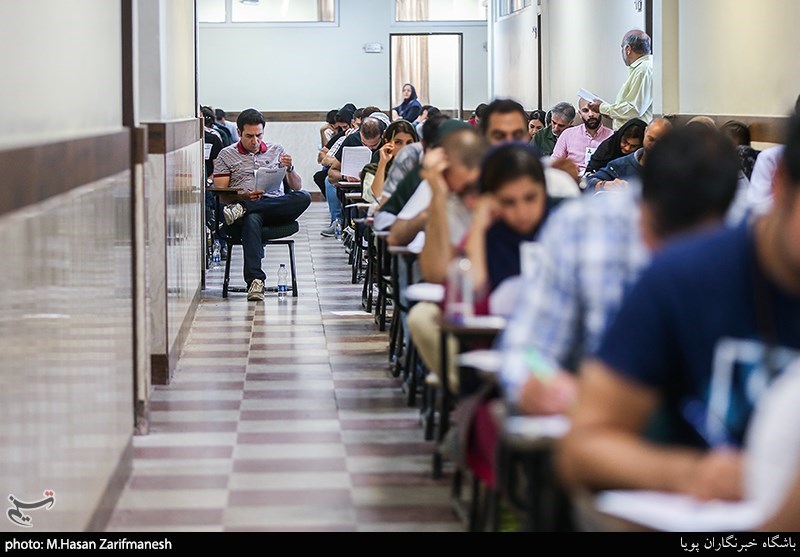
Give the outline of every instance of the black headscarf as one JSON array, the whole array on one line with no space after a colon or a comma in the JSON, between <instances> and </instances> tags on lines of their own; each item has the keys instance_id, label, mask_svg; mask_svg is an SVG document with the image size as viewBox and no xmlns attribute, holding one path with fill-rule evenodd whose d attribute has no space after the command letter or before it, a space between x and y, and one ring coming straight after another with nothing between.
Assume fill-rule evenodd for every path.
<instances>
[{"instance_id":1,"label":"black headscarf","mask_svg":"<svg viewBox=\"0 0 800 557\"><path fill-rule=\"evenodd\" d=\"M634 126L640 127L644 131L648 124L641 119L635 118L628 121L610 137L599 145L587 166L585 173L590 174L603 168L612 161L623 156L620 144L624 133L630 128Z\"/></svg>"}]
</instances>

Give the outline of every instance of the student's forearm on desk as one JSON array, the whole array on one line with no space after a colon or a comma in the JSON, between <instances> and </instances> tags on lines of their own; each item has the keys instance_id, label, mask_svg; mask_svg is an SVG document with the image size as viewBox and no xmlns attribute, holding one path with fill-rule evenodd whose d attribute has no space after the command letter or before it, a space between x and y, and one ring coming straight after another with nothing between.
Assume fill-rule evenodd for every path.
<instances>
[{"instance_id":1,"label":"student's forearm on desk","mask_svg":"<svg viewBox=\"0 0 800 557\"><path fill-rule=\"evenodd\" d=\"M446 283L448 266L452 257L452 248L449 237L446 201L445 193L436 192L433 196L429 210L428 219L426 230L425 244L419 259L421 272L427 282L442 284Z\"/></svg>"},{"instance_id":2,"label":"student's forearm on desk","mask_svg":"<svg viewBox=\"0 0 800 557\"><path fill-rule=\"evenodd\" d=\"M416 237L418 233L424 230L427 222L427 212L424 211L412 219L407 220L403 219L397 219L392 225L387 240L390 246L406 246Z\"/></svg>"}]
</instances>

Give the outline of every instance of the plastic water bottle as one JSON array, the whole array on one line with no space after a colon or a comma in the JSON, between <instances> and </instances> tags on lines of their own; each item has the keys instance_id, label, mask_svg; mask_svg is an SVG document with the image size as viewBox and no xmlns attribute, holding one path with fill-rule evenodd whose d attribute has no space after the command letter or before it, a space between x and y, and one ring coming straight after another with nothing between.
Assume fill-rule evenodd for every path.
<instances>
[{"instance_id":1,"label":"plastic water bottle","mask_svg":"<svg viewBox=\"0 0 800 557\"><path fill-rule=\"evenodd\" d=\"M287 287L288 273L285 264L281 263L277 274L278 280L277 286L278 300L284 300L287 292Z\"/></svg>"},{"instance_id":2,"label":"plastic water bottle","mask_svg":"<svg viewBox=\"0 0 800 557\"><path fill-rule=\"evenodd\" d=\"M342 231L341 222L337 219L334 230L335 232L335 237L337 241L341 241L342 233Z\"/></svg>"},{"instance_id":3,"label":"plastic water bottle","mask_svg":"<svg viewBox=\"0 0 800 557\"><path fill-rule=\"evenodd\" d=\"M219 240L215 239L214 241L212 255L212 268L216 269L221 266L221 245Z\"/></svg>"},{"instance_id":4,"label":"plastic water bottle","mask_svg":"<svg viewBox=\"0 0 800 557\"><path fill-rule=\"evenodd\" d=\"M453 323L463 324L474 315L474 300L471 276L471 262L466 257L459 257L450 262L448 267L447 294L445 308L445 317Z\"/></svg>"}]
</instances>

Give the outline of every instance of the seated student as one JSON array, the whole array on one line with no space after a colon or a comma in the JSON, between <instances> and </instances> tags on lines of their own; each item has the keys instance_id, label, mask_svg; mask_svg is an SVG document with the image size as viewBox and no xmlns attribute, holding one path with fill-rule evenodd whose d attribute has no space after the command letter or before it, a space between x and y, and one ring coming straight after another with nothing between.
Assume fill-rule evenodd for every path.
<instances>
[{"instance_id":1,"label":"seated student","mask_svg":"<svg viewBox=\"0 0 800 557\"><path fill-rule=\"evenodd\" d=\"M449 120L440 127L445 136L440 147L431 150L425 154L422 174L425 179L401 212L390 231L389 245L407 245L420 234L423 244L418 260L420 271L425 282L445 284L449 267L469 230L472 211L477 200L477 182L480 175L480 164L487 146L485 140L465 123L458 120ZM408 315L408 328L423 360L432 371L438 370L438 327L435 318L442 312L436 304L418 303L411 308ZM452 385L457 385L455 376L451 373Z\"/></svg>"},{"instance_id":2,"label":"seated student","mask_svg":"<svg viewBox=\"0 0 800 557\"><path fill-rule=\"evenodd\" d=\"M414 123L415 128L419 137L422 135L422 127L425 121L430 117L441 112L437 107L429 105L424 105L422 111L422 112Z\"/></svg>"},{"instance_id":3,"label":"seated student","mask_svg":"<svg viewBox=\"0 0 800 557\"><path fill-rule=\"evenodd\" d=\"M524 414L563 413L573 406L576 391L574 376L583 358L597 349L604 331L618 310L624 292L633 284L650 257L645 241L652 250L696 229L727 221L735 226L739 222L731 218L732 207L727 188L733 180L729 175L720 187L720 174L737 172L737 162L731 150L719 150L727 142L712 130L685 130L662 153L660 165L647 185L648 198L641 201L638 187L621 190L613 195L585 196L577 200L564 202L548 219L538 241L543 249L541 270L531 286L525 289L497 346L504 356L500 375L503 393L511 407ZM533 374L527 362L532 352L559 370L548 383ZM643 208L647 214L657 214L668 225L644 231ZM683 141L694 155L664 170L664 166L683 159L683 152L677 148ZM717 136L716 149L704 144L707 135ZM672 129L661 141L678 131ZM690 197L693 204L684 203Z\"/></svg>"},{"instance_id":4,"label":"seated student","mask_svg":"<svg viewBox=\"0 0 800 557\"><path fill-rule=\"evenodd\" d=\"M546 113L541 110L535 110L529 113L529 121L528 130L531 141L535 134L546 126Z\"/></svg>"},{"instance_id":5,"label":"seated student","mask_svg":"<svg viewBox=\"0 0 800 557\"><path fill-rule=\"evenodd\" d=\"M722 125L720 129L729 137L736 147L742 164L742 170L747 178L750 179L752 175L754 165L760 152L751 146L751 137L749 127L742 122L734 120L729 120Z\"/></svg>"},{"instance_id":6,"label":"seated student","mask_svg":"<svg viewBox=\"0 0 800 557\"><path fill-rule=\"evenodd\" d=\"M608 139L601 144L592 156L584 174L589 175L603 168L613 161L617 159L633 153L642 147L644 142L644 136L647 125L643 120L636 118L627 122Z\"/></svg>"},{"instance_id":7,"label":"seated student","mask_svg":"<svg viewBox=\"0 0 800 557\"><path fill-rule=\"evenodd\" d=\"M343 177L341 173L341 163L345 147L367 146L373 153L381 146L384 123L377 119L370 116L364 118L357 131L346 136L337 150L331 149L322 161L323 165L328 167L328 174L325 180L326 190L326 198L331 216L331 225L320 232L322 236L330 237L334 236L337 223L341 225L344 221L344 212L338 197L335 185L342 180L357 181L357 177Z\"/></svg>"},{"instance_id":8,"label":"seated student","mask_svg":"<svg viewBox=\"0 0 800 557\"><path fill-rule=\"evenodd\" d=\"M550 204L547 193L545 170L535 150L523 144L507 143L495 148L488 153L483 162L479 181L480 197L473 212L472 223L464 245L464 251L471 264L472 285L475 292L475 314L491 314L489 297L502 283L521 275L520 245L535 240L546 218Z\"/></svg>"},{"instance_id":9,"label":"seated student","mask_svg":"<svg viewBox=\"0 0 800 557\"><path fill-rule=\"evenodd\" d=\"M672 125L669 121L663 118L658 118L649 124L645 130L644 137L644 146L632 153L612 161L602 168L585 179L585 192L594 192L600 190L612 190L627 187L630 181L639 179L649 153L656 145L659 139L671 129Z\"/></svg>"},{"instance_id":10,"label":"seated student","mask_svg":"<svg viewBox=\"0 0 800 557\"><path fill-rule=\"evenodd\" d=\"M319 150L317 161L322 167L319 171L314 174L313 179L315 183L319 188L324 198L328 196L325 181L327 177L329 167L321 164L330 153L331 158L341 146L348 132L352 129L351 124L353 120L353 114L347 110L343 109L337 112L334 118L333 129L334 133L326 144Z\"/></svg>"},{"instance_id":11,"label":"seated student","mask_svg":"<svg viewBox=\"0 0 800 557\"><path fill-rule=\"evenodd\" d=\"M232 142L235 143L239 141L240 139L235 123L226 120L226 115L225 111L219 108L214 109L216 122L221 125L228 129L230 133Z\"/></svg>"},{"instance_id":12,"label":"seated student","mask_svg":"<svg viewBox=\"0 0 800 557\"><path fill-rule=\"evenodd\" d=\"M800 119L791 119L786 147L774 179L774 204L768 213L734 228L712 231L674 244L661 251L628 294L593 358L580 367L580 396L572 414L572 426L560 448L558 471L568 487L590 490L637 489L677 492L703 499L739 499L742 495L742 454L740 449L754 406L771 383L800 352L800 244L797 240L800 229ZM696 150L679 131L658 144L643 172L644 228L655 233L669 231L679 222L669 221L664 213L647 209L648 200L656 196L649 184L670 178L671 172L697 158ZM696 182L715 183L732 198L740 163L728 141L721 140L732 153L726 157L724 182L720 166L693 173ZM691 210L684 197L674 195L686 187L680 181L669 179L670 189L658 194L673 198L671 203ZM646 436L653 418L661 418L658 442Z\"/></svg>"},{"instance_id":13,"label":"seated student","mask_svg":"<svg viewBox=\"0 0 800 557\"><path fill-rule=\"evenodd\" d=\"M574 106L566 102L560 102L553 107L550 112L550 125L537 132L531 141L531 144L537 146L543 156L548 156L552 155L559 137L565 130L571 127L576 115Z\"/></svg>"},{"instance_id":14,"label":"seated student","mask_svg":"<svg viewBox=\"0 0 800 557\"><path fill-rule=\"evenodd\" d=\"M407 202L412 197L422 180L420 173L423 154L429 150L439 145L447 130L440 129L443 123L451 119L442 113L428 119L423 126L423 134L420 143L413 143L402 150L395 158L384 184L380 207L374 214L374 230L386 230L390 229ZM394 182L393 188L389 194L389 187Z\"/></svg>"},{"instance_id":15,"label":"seated student","mask_svg":"<svg viewBox=\"0 0 800 557\"><path fill-rule=\"evenodd\" d=\"M254 109L248 109L240 113L236 120L241 142L223 149L215 161L214 187L239 187L244 189L234 199L224 200L227 204L223 209L226 225L240 227L244 258L243 274L248 287L248 301L263 301L266 276L260 265L263 257L262 226L270 224L283 224L293 222L307 209L311 202L310 194L302 190L302 179L295 171L291 157L280 144L266 144L263 139L266 121L261 113ZM256 169L263 168L286 168L284 183L291 190L287 192L282 189L272 192L256 189Z\"/></svg>"},{"instance_id":16,"label":"seated student","mask_svg":"<svg viewBox=\"0 0 800 557\"><path fill-rule=\"evenodd\" d=\"M579 99L579 114L582 124L565 129L558 138L552 154L552 160L569 159L579 168L579 175L583 175L593 153L602 143L613 135L613 130L603 125L600 113L593 111L589 102L584 99Z\"/></svg>"},{"instance_id":17,"label":"seated student","mask_svg":"<svg viewBox=\"0 0 800 557\"><path fill-rule=\"evenodd\" d=\"M336 132L335 125L336 120L335 120L338 110L334 109L327 113L325 123L320 129L320 149L322 149L330 140Z\"/></svg>"},{"instance_id":18,"label":"seated student","mask_svg":"<svg viewBox=\"0 0 800 557\"><path fill-rule=\"evenodd\" d=\"M379 158L370 185L364 184L363 195L364 200L370 203L377 203L382 196L384 181L395 157L406 147L419 140L414 127L410 122L403 120L397 120L389 125L383 136L384 145L378 151Z\"/></svg>"},{"instance_id":19,"label":"seated student","mask_svg":"<svg viewBox=\"0 0 800 557\"><path fill-rule=\"evenodd\" d=\"M402 100L401 104L393 108L393 120L402 119L413 122L418 118L422 110L422 105L418 99L417 93L415 87L409 83L405 83L402 89Z\"/></svg>"}]
</instances>

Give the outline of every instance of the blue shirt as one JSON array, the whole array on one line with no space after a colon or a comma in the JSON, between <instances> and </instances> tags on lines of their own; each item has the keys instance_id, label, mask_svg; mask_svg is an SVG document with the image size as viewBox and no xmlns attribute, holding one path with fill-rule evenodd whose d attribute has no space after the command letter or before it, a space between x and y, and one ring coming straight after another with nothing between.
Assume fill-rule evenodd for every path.
<instances>
[{"instance_id":1,"label":"blue shirt","mask_svg":"<svg viewBox=\"0 0 800 557\"><path fill-rule=\"evenodd\" d=\"M794 359L800 357L800 297L788 293L764 275L756 259L754 235L749 224L673 243L655 258L628 295L603 338L596 357L629 380L659 391L671 427L669 440L710 445L727 444L740 447L755 403L770 382ZM775 339L772 349L767 348L772 329Z\"/></svg>"},{"instance_id":2,"label":"blue shirt","mask_svg":"<svg viewBox=\"0 0 800 557\"><path fill-rule=\"evenodd\" d=\"M642 148L630 154L616 159L612 161L606 166L586 178L586 187L585 191L590 193L596 191L596 184L601 181L611 181L618 179L629 181L640 178L643 167L640 162L641 158L644 153L644 149Z\"/></svg>"}]
</instances>

